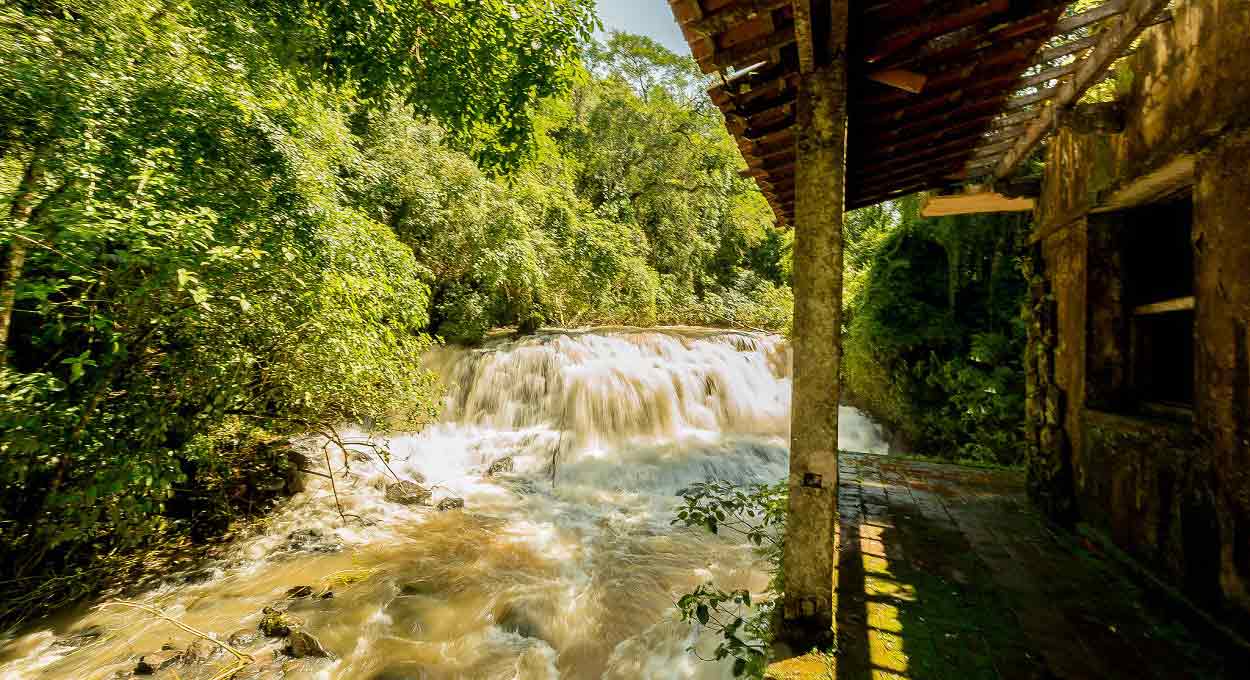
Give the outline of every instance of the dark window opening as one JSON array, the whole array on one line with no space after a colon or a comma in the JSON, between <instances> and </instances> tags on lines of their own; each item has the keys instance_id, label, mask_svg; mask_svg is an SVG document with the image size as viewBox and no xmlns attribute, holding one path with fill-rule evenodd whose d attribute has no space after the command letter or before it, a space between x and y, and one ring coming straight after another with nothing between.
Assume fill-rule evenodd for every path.
<instances>
[{"instance_id":1,"label":"dark window opening","mask_svg":"<svg viewBox=\"0 0 1250 680\"><path fill-rule=\"evenodd\" d=\"M1187 193L1183 197L1130 210L1125 214L1124 267L1124 297L1130 321L1129 384L1135 402L1173 407L1189 407L1193 404L1195 351L1194 324L1194 260L1192 244L1192 197Z\"/></svg>"}]
</instances>

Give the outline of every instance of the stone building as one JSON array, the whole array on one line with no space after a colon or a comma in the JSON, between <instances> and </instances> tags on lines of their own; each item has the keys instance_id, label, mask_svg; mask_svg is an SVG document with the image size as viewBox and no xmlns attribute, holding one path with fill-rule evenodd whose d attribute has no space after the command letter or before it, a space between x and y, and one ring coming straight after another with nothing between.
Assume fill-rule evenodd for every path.
<instances>
[{"instance_id":1,"label":"stone building","mask_svg":"<svg viewBox=\"0 0 1250 680\"><path fill-rule=\"evenodd\" d=\"M1125 551L1205 607L1214 606L1237 618L1250 616L1250 38L1250 3L1243 0L1178 0L1171 5L1171 20L1147 29L1116 72L1120 95L1112 103L1079 106L1062 117L1046 148L1044 177L1035 209L1033 311L1029 360L1031 437L1035 447L1029 480L1033 496L1056 517L1084 522L1108 534Z\"/></svg>"},{"instance_id":2,"label":"stone building","mask_svg":"<svg viewBox=\"0 0 1250 680\"><path fill-rule=\"evenodd\" d=\"M1199 601L1250 615L1250 177L1250 0L1108 0L1100 4L1056 0L668 0L698 65L715 79L708 95L720 109L753 177L783 223L795 227L794 380L784 598L779 636L796 650L824 642L832 626L839 492L838 444L843 212L925 190L940 192L925 214L1035 209L1032 318L1028 362L1030 492L1038 504L1059 520L1087 522ZM1086 93L1106 80L1111 66L1116 79L1116 100L1082 105ZM1022 168L1047 138L1042 186Z\"/></svg>"}]
</instances>

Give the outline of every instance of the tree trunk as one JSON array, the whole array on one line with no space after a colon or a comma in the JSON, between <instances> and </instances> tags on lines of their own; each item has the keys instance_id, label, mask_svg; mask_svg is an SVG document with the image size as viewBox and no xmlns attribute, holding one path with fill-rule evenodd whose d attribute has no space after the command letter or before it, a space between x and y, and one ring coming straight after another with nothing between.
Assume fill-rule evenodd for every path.
<instances>
[{"instance_id":1,"label":"tree trunk","mask_svg":"<svg viewBox=\"0 0 1250 680\"><path fill-rule=\"evenodd\" d=\"M4 277L0 284L0 368L7 364L8 343L16 294L17 285L21 278L28 249L27 243L15 235L8 245L7 262L4 271ZM42 162L43 148L35 152L27 166L16 195L10 206L10 221L15 232L20 231L28 222L31 216L36 195L45 173Z\"/></svg>"}]
</instances>

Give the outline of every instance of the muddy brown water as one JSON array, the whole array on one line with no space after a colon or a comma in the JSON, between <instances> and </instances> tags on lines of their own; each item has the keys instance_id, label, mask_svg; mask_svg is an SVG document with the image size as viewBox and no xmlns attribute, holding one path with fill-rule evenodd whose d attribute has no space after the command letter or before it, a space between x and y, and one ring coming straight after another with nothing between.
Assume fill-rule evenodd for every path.
<instances>
[{"instance_id":1,"label":"muddy brown water","mask_svg":"<svg viewBox=\"0 0 1250 680\"><path fill-rule=\"evenodd\" d=\"M344 522L336 512L326 479L310 477L310 487L274 514L264 534L238 542L198 584L177 573L137 600L223 641L238 630L255 630L263 607L281 605L333 654L333 659L291 659L281 653L282 641L262 638L243 647L256 659L237 678L295 678L387 680L461 678L544 680L551 678L731 678L729 663L705 662L716 642L704 631L677 619L675 599L707 580L726 588L764 589L768 577L757 555L743 542L671 526L677 491L693 482L716 478L746 483L779 481L786 471L790 376L788 347L776 336L701 329L550 331L519 340L498 339L476 349L440 349L428 360L449 387L443 419L421 433L391 437L392 467L401 478L423 476L434 489L433 504L448 496L466 499L463 512L397 505L384 500L386 469L362 463L336 473L345 510L364 519ZM122 606L105 606L50 620L0 647L0 678L128 678L139 657L170 645L184 650L196 637L163 620ZM851 409L842 410L842 447L869 451L884 447L874 427ZM171 665L156 677L211 680L234 660L220 649L207 663ZM515 459L514 472L487 478L485 468L505 455ZM295 586L312 586L314 597L288 599L285 593ZM554 454L558 460L553 488L550 464Z\"/></svg>"}]
</instances>

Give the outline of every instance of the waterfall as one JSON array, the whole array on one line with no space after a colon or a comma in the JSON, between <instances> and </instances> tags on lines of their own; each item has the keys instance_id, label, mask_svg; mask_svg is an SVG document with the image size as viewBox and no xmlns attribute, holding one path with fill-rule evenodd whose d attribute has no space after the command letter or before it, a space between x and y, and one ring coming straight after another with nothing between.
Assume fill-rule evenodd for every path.
<instances>
[{"instance_id":1,"label":"waterfall","mask_svg":"<svg viewBox=\"0 0 1250 680\"><path fill-rule=\"evenodd\" d=\"M724 479L741 484L775 482L786 476L791 373L789 345L779 336L692 328L649 330L620 328L546 332L519 339L494 339L477 348L438 348L426 358L447 388L443 418L423 431L389 438L390 468L402 478L424 479L437 501L452 496L465 499L464 511L441 512L386 501L385 488L393 480L385 466L361 461L335 473L344 510L361 519L345 522L338 516L327 481L319 477L275 514L260 535L237 541L204 580L188 583L184 575L171 575L166 584L141 596L187 624L223 637L238 629L255 627L261 608L283 602L337 656L333 661L286 660L279 674L256 677L389 679L412 678L730 678L729 664L701 662L687 650L693 645L706 656L715 642L674 618L674 597L712 579L725 588L763 589L767 574L751 547L727 538L671 526L676 491L698 480ZM57 624L72 631L95 625L108 633L79 648L65 646L62 631L37 630L10 641L0 653L0 678L108 678L133 668L137 655L170 641L184 647L192 638L165 622L115 610L83 612ZM879 432L854 409L842 408L840 446L859 451L885 451ZM285 591L298 584L335 592L333 599L285 601ZM182 679L211 678L219 663L179 668ZM487 467L503 457L513 458L513 471L486 477ZM259 649L268 655L282 645L261 641Z\"/></svg>"}]
</instances>

